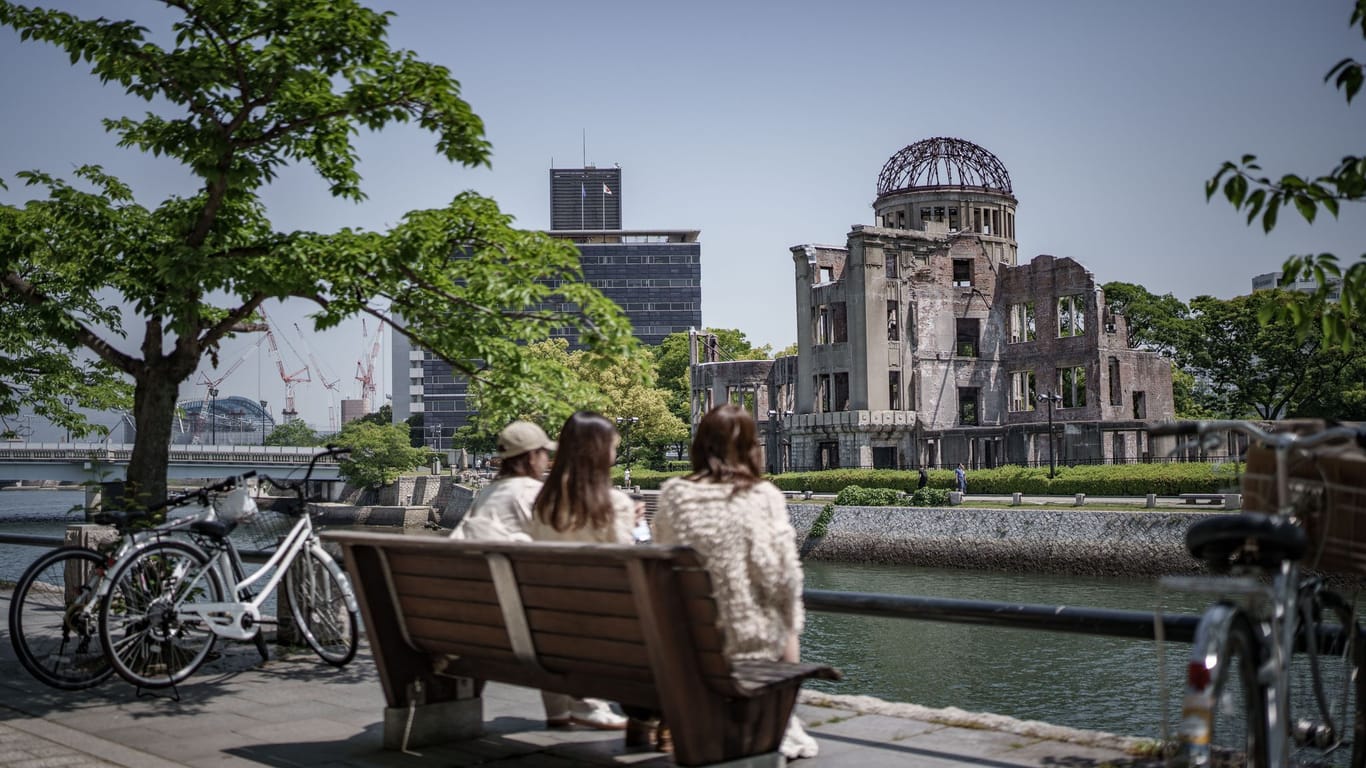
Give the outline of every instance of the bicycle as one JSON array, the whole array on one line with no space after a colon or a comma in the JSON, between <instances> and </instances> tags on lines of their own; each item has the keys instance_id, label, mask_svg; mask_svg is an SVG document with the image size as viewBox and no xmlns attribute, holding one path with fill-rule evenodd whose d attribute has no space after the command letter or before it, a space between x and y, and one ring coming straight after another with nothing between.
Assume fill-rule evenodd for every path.
<instances>
[{"instance_id":1,"label":"bicycle","mask_svg":"<svg viewBox=\"0 0 1366 768\"><path fill-rule=\"evenodd\" d=\"M1337 426L1302 434L1291 431L1270 432L1243 421L1216 420L1158 425L1151 435L1193 436L1209 448L1228 437L1244 435L1250 442L1242 485L1245 512L1209 517L1189 526L1185 542L1191 554L1208 565L1215 576L1164 577L1163 586L1219 596L1201 615L1188 662L1176 747L1178 763L1187 766L1244 765L1266 768L1289 766L1366 765L1366 713L1359 709L1366 696L1366 638L1353 601L1331 588L1319 572L1360 569L1350 561L1357 534L1350 516L1366 513L1366 458L1351 446L1366 447L1366 428Z\"/></svg>"},{"instance_id":2,"label":"bicycle","mask_svg":"<svg viewBox=\"0 0 1366 768\"><path fill-rule=\"evenodd\" d=\"M246 576L240 553L228 534L240 523L253 520L259 524L276 513L259 513L243 489L234 489L209 512L191 522L187 537L158 540L138 548L110 569L110 587L99 610L99 635L114 671L139 688L163 688L175 685L194 673L207 658L217 638L260 641L262 625L270 622L261 609L282 583L295 630L324 661L340 668L356 655L358 636L357 600L343 570L323 548L312 524L305 493L318 459L346 454L350 449L331 447L313 457L302 480L262 478L294 494L293 504L277 504L280 516L297 516L264 566Z\"/></svg>"},{"instance_id":3,"label":"bicycle","mask_svg":"<svg viewBox=\"0 0 1366 768\"><path fill-rule=\"evenodd\" d=\"M98 610L107 590L108 568L151 537L181 531L193 521L189 518L168 520L155 527L147 527L157 514L198 502L201 507L210 503L210 496L231 489L255 473L248 473L172 497L147 509L126 510L114 509L112 502L91 519L96 524L113 526L118 538L106 546L94 548L78 545L64 545L42 554L21 574L12 593L8 619L11 642L20 663L31 676L48 686L64 690L80 690L96 686L114 673L98 637Z\"/></svg>"}]
</instances>

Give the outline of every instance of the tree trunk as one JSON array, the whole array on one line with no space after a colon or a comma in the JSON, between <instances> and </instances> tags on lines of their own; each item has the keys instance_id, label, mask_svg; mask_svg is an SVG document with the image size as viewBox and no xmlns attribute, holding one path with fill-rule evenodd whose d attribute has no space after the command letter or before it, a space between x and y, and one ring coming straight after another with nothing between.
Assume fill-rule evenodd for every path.
<instances>
[{"instance_id":1,"label":"tree trunk","mask_svg":"<svg viewBox=\"0 0 1366 768\"><path fill-rule=\"evenodd\" d=\"M171 430L175 412L179 380L165 371L152 368L135 379L134 408L135 440L127 471L126 497L134 508L146 508L164 500L166 496Z\"/></svg>"}]
</instances>

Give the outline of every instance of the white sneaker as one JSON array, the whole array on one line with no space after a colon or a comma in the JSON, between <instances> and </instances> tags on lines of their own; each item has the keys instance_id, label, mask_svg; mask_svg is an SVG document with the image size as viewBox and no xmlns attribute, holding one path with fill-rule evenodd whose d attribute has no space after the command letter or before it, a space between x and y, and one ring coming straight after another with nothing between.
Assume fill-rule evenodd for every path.
<instances>
[{"instance_id":1,"label":"white sneaker","mask_svg":"<svg viewBox=\"0 0 1366 768\"><path fill-rule=\"evenodd\" d=\"M628 718L614 712L606 701L595 699L576 699L571 702L569 721L574 724L599 730L626 730Z\"/></svg>"},{"instance_id":2,"label":"white sneaker","mask_svg":"<svg viewBox=\"0 0 1366 768\"><path fill-rule=\"evenodd\" d=\"M816 757L820 748L814 738L807 734L797 716L793 714L790 719L779 749L787 760Z\"/></svg>"}]
</instances>

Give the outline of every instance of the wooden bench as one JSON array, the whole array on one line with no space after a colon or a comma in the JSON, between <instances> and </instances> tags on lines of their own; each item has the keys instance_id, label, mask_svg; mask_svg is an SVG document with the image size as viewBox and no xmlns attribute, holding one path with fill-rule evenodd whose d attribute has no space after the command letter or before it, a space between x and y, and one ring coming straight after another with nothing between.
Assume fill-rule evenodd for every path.
<instances>
[{"instance_id":1,"label":"wooden bench","mask_svg":"<svg viewBox=\"0 0 1366 768\"><path fill-rule=\"evenodd\" d=\"M730 662L724 655L709 575L692 549L679 547L482 542L400 534L338 531L323 536L342 548L346 567L356 590L386 699L383 742L392 749L477 737L482 731L481 688L489 680L586 697L595 697L661 711L673 732L676 762L681 765L782 765L778 749L801 684L807 678L838 679L839 673L825 665L761 661Z\"/></svg>"}]
</instances>

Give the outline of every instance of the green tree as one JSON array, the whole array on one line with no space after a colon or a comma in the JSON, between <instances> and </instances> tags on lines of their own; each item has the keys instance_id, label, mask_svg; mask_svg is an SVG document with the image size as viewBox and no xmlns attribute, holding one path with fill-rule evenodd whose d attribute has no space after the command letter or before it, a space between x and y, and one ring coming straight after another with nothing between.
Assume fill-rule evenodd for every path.
<instances>
[{"instance_id":1,"label":"green tree","mask_svg":"<svg viewBox=\"0 0 1366 768\"><path fill-rule=\"evenodd\" d=\"M450 72L386 43L389 15L364 8L355 0L167 0L170 30L155 34L136 21L92 19L0 0L0 22L27 40L46 41L89 64L95 77L153 106L139 118L121 116L103 122L125 148L170 159L182 166L195 193L144 207L129 187L92 164L75 167L73 183L36 170L18 176L38 196L21 205L0 205L0 308L28 323L7 323L6 353L33 360L53 345L67 353L84 347L98 359L97 374L115 370L132 379L136 440L127 471L130 490L147 503L163 498L176 391L206 356L215 363L219 344L267 299L301 298L316 304L315 328L329 328L356 314L371 314L449 361L470 383L490 419L534 410L559 397L553 363L526 355L524 343L547 338L553 329L571 329L594 356L613 357L632 348L629 325L617 306L583 282L576 249L542 234L517 230L491 200L466 192L441 207L409 212L387 233L346 229L331 233L275 231L259 193L287 166L312 167L335 198L363 200L353 134L408 122L433 135L436 151L447 160L469 166L487 165L490 151L482 126ZM116 313L100 309L120 298L137 337L122 345L123 327ZM35 379L32 373L5 385L13 389Z\"/></svg>"},{"instance_id":2,"label":"green tree","mask_svg":"<svg viewBox=\"0 0 1366 768\"><path fill-rule=\"evenodd\" d=\"M393 423L393 416L391 404L385 402L377 411L362 415L355 420L382 426L387 426Z\"/></svg>"},{"instance_id":3,"label":"green tree","mask_svg":"<svg viewBox=\"0 0 1366 768\"><path fill-rule=\"evenodd\" d=\"M430 460L431 452L423 448L416 448L411 445L406 425L398 424L381 425L357 420L345 425L335 439L336 444L353 449L347 460L340 465L340 473L352 485L365 488L379 487L395 482L403 473L424 465Z\"/></svg>"},{"instance_id":4,"label":"green tree","mask_svg":"<svg viewBox=\"0 0 1366 768\"><path fill-rule=\"evenodd\" d=\"M1265 233L1275 229L1280 209L1291 206L1311 225L1321 209L1337 218L1341 202L1358 203L1366 201L1366 155L1346 155L1332 171L1320 176L1286 174L1277 179L1264 175L1256 155L1246 154L1237 162L1227 161L1206 184L1207 200L1220 193L1238 210L1246 212L1248 225L1260 218ZM1287 322L1293 325L1302 339L1317 331L1326 343L1351 349L1361 337L1363 310L1366 305L1366 253L1345 269L1332 253L1291 256L1283 265L1281 285L1312 278L1318 286L1312 293L1286 292L1278 303L1266 305L1259 319L1264 323ZM1350 57L1341 60L1324 76L1324 82L1332 82L1350 104L1366 80L1366 66ZM1349 22L1366 36L1366 0L1356 0ZM1341 279L1339 301L1330 300L1333 279Z\"/></svg>"},{"instance_id":5,"label":"green tree","mask_svg":"<svg viewBox=\"0 0 1366 768\"><path fill-rule=\"evenodd\" d=\"M1199 396L1203 406L1218 416L1237 418L1254 416L1269 419L1299 415L1307 403L1324 402L1328 392L1342 387L1343 377L1360 363L1362 351L1345 351L1324 346L1324 335L1312 333L1302 340L1292 326L1280 324L1264 325L1258 321L1267 306L1279 303L1283 298L1278 291L1262 291L1224 301L1204 295L1191 300L1193 336L1204 341L1188 349L1191 372L1206 385Z\"/></svg>"},{"instance_id":6,"label":"green tree","mask_svg":"<svg viewBox=\"0 0 1366 768\"><path fill-rule=\"evenodd\" d=\"M325 444L323 438L303 420L293 420L277 426L269 434L265 440L265 445L276 446L317 446Z\"/></svg>"},{"instance_id":7,"label":"green tree","mask_svg":"<svg viewBox=\"0 0 1366 768\"><path fill-rule=\"evenodd\" d=\"M1129 347L1159 352L1171 357L1175 356L1182 340L1187 334L1189 311L1187 305L1169 293L1159 296L1153 294L1141 285L1119 282L1109 282L1102 286L1107 306L1114 312L1125 316L1127 327L1127 343Z\"/></svg>"}]
</instances>

